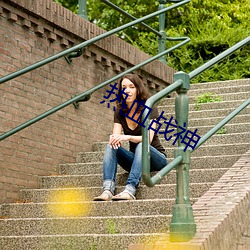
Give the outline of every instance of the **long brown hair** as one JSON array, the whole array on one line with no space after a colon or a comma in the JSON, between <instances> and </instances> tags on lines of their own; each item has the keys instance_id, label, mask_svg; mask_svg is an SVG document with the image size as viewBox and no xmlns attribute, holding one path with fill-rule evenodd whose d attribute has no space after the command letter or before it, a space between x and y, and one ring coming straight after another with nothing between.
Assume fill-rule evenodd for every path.
<instances>
[{"instance_id":1,"label":"long brown hair","mask_svg":"<svg viewBox=\"0 0 250 250\"><path fill-rule=\"evenodd\" d=\"M122 82L124 79L128 79L129 80L134 84L137 91L136 99L138 102L142 102L147 100L149 96L147 88L144 85L142 81L138 75L134 74L125 74L120 80L118 84L117 96L118 95L120 95L120 99L121 100L117 101L117 105L118 109L122 110L122 113L126 114L129 110L126 106L126 108L122 107L122 106L124 99L122 95L121 96L122 86ZM140 107L137 112L142 112L140 111L144 108L142 107Z\"/></svg>"}]
</instances>

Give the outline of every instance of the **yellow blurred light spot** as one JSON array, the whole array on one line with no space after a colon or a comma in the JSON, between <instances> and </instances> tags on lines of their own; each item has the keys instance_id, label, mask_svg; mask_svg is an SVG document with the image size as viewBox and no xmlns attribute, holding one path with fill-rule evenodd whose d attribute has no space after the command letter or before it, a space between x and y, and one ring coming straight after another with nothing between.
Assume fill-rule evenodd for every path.
<instances>
[{"instance_id":1,"label":"yellow blurred light spot","mask_svg":"<svg viewBox=\"0 0 250 250\"><path fill-rule=\"evenodd\" d=\"M89 204L86 193L84 190L74 189L62 189L58 190L53 190L48 200L48 212L52 214L53 216L58 217L78 217L85 216L89 213L90 207L89 209Z\"/></svg>"}]
</instances>

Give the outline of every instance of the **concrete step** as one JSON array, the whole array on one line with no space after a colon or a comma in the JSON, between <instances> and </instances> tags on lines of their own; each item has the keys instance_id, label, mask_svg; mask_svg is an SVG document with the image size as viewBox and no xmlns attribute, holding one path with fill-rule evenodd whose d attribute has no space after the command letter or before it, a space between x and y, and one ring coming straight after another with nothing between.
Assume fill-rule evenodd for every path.
<instances>
[{"instance_id":1,"label":"concrete step","mask_svg":"<svg viewBox=\"0 0 250 250\"><path fill-rule=\"evenodd\" d=\"M235 142L240 143L249 142L250 140L250 132L246 132L244 133L226 134L220 134L212 136L211 138L204 143L204 145L214 145L221 144L219 145L228 144L234 144ZM162 142L163 147L168 148L166 147L171 147L174 142L175 138L175 137L172 139L168 141L166 141L163 137L163 135L161 135L160 138L161 144ZM197 134L202 137L204 135L200 133L199 132L199 131L197 131ZM177 143L176 144L177 146Z\"/></svg>"},{"instance_id":2,"label":"concrete step","mask_svg":"<svg viewBox=\"0 0 250 250\"><path fill-rule=\"evenodd\" d=\"M221 109L232 108L234 109L240 106L246 99L242 99L238 100L232 100L217 102L201 103L197 109L197 104L191 103L189 105L189 111L195 111L200 110L198 111L207 110L213 109L211 110ZM161 103L157 104L158 108L167 112L167 111L174 114L175 110L174 104L174 100L172 98L171 101L167 102L168 99L166 99L166 102L169 104L161 105Z\"/></svg>"},{"instance_id":3,"label":"concrete step","mask_svg":"<svg viewBox=\"0 0 250 250\"><path fill-rule=\"evenodd\" d=\"M192 155L191 158L190 168L193 169L199 169L222 168L229 168L240 158L241 154L237 154L239 155L220 155L214 156L212 155L210 156L196 157Z\"/></svg>"},{"instance_id":4,"label":"concrete step","mask_svg":"<svg viewBox=\"0 0 250 250\"><path fill-rule=\"evenodd\" d=\"M20 195L20 201L27 203L40 203L47 202L51 201L51 197L53 197L56 193L58 197L56 201L63 202L64 197L68 194L78 194L78 201L86 200L93 201L93 197L100 195L102 191L102 186L97 187L72 188L38 189L27 189L21 190ZM147 187L142 183L138 188L136 196L137 200L140 199L151 199L172 198L176 198L176 184L158 184L153 188ZM208 182L204 183L190 183L190 197L195 198L199 197L205 193L213 184L212 182ZM124 186L116 186L116 194L124 190ZM58 198L61 197L61 199Z\"/></svg>"},{"instance_id":5,"label":"concrete step","mask_svg":"<svg viewBox=\"0 0 250 250\"><path fill-rule=\"evenodd\" d=\"M246 100L249 98L249 91L244 92L240 91L242 92L232 93L225 93L216 94L216 97L220 97L222 101L243 100L241 99ZM175 103L174 102L174 98L175 100L174 94L173 97L167 98L162 99L159 103L159 105L163 106L171 104ZM195 104L196 102L197 95L191 95L188 93L187 93L189 101L189 103L191 103Z\"/></svg>"},{"instance_id":6,"label":"concrete step","mask_svg":"<svg viewBox=\"0 0 250 250\"><path fill-rule=\"evenodd\" d=\"M227 134L242 133L249 132L250 130L250 123L229 123L222 127L225 128L225 133ZM214 127L215 126L211 125L209 126L205 126L189 127L190 130L193 131L198 128L199 134L203 135ZM159 130L162 131L163 133L163 130ZM218 135L218 132L217 133Z\"/></svg>"},{"instance_id":7,"label":"concrete step","mask_svg":"<svg viewBox=\"0 0 250 250\"><path fill-rule=\"evenodd\" d=\"M231 166L239 159L240 155L220 155L216 156L207 156L197 157L191 156L191 169L214 168L226 168ZM102 173L102 163L100 160L100 162L78 163L60 164L59 170L59 174L70 175L81 175L98 174ZM118 172L124 172L124 170L120 167L118 167ZM169 162L170 162L174 159L173 158L169 158Z\"/></svg>"},{"instance_id":8,"label":"concrete step","mask_svg":"<svg viewBox=\"0 0 250 250\"><path fill-rule=\"evenodd\" d=\"M191 90L200 89L206 89L204 90L211 88L222 88L227 87L238 86L250 84L250 79L239 79L239 80L221 81L215 82L197 83L191 83L190 88Z\"/></svg>"},{"instance_id":9,"label":"concrete step","mask_svg":"<svg viewBox=\"0 0 250 250\"><path fill-rule=\"evenodd\" d=\"M215 156L228 155L239 154L243 154L249 150L250 144L249 142L245 142L247 143L239 143L230 144L224 143L226 144L210 145L206 145L204 142L204 145L195 150L192 154L194 156L211 156L211 155Z\"/></svg>"},{"instance_id":10,"label":"concrete step","mask_svg":"<svg viewBox=\"0 0 250 250\"><path fill-rule=\"evenodd\" d=\"M73 202L64 203L60 202L49 203L23 203L1 204L1 212L0 216L3 218L40 218L73 217L72 213L78 217L84 217L89 216L95 217L106 216L134 216L138 215L142 216L155 215L169 215L175 202L175 199L154 199L154 202L150 199L144 200L122 201L112 202L114 201L102 202L96 202L92 201L80 202L73 203ZM192 204L198 199L191 199Z\"/></svg>"},{"instance_id":11,"label":"concrete step","mask_svg":"<svg viewBox=\"0 0 250 250\"><path fill-rule=\"evenodd\" d=\"M41 177L41 188L61 188L84 187L91 187L102 186L102 174L90 175L77 175L49 176ZM219 168L217 169L194 169L190 170L190 183L199 183L214 182L218 180L229 168ZM176 176L175 171L172 171L161 180L161 184L176 184ZM128 173L117 173L116 184L119 186L125 186L126 181L128 177Z\"/></svg>"},{"instance_id":12,"label":"concrete step","mask_svg":"<svg viewBox=\"0 0 250 250\"><path fill-rule=\"evenodd\" d=\"M86 234L58 235L43 235L39 236L35 235L29 236L9 236L11 237L4 236L0 237L1 250L39 250L37 249L46 250L110 250L123 250L127 249L131 243L144 243L155 242L161 238L166 236L166 234L159 234L161 233L153 234L154 233L146 234L129 233L127 234Z\"/></svg>"},{"instance_id":13,"label":"concrete step","mask_svg":"<svg viewBox=\"0 0 250 250\"><path fill-rule=\"evenodd\" d=\"M250 92L250 83L246 83L238 86L237 85L231 86L232 85L226 86L212 86L212 85L204 87L202 86L199 87L201 88L194 88L194 85L191 85L190 89L187 93L191 96L197 96L206 93L210 93L215 95L227 93L229 94L233 93L244 92Z\"/></svg>"},{"instance_id":14,"label":"concrete step","mask_svg":"<svg viewBox=\"0 0 250 250\"><path fill-rule=\"evenodd\" d=\"M244 132L231 134L228 134L226 130L220 130L221 132L217 131L220 133L226 133L224 134L216 134L209 139L206 143L206 145L225 144L223 143L232 144L236 142L238 143L250 141L250 130L249 128L248 132ZM177 141L174 146L173 144L174 142L176 137L174 136L173 135L177 132L173 132L167 135L168 139L172 135L173 137L172 139L168 141L164 138L164 134L158 134L161 144L162 142L163 147L168 148L168 147L177 146ZM106 146L108 142L97 142L93 144L92 150L95 151L105 151ZM126 148L128 149L130 144L126 143L121 144ZM205 133L203 135L198 129L196 134L202 137ZM194 131L194 129L189 129L190 131ZM165 130L160 130L161 133ZM249 122L249 126L250 128L250 124Z\"/></svg>"},{"instance_id":15,"label":"concrete step","mask_svg":"<svg viewBox=\"0 0 250 250\"><path fill-rule=\"evenodd\" d=\"M244 142L246 143L240 143L228 144L226 143L218 145L206 145L204 142L204 145L203 145L197 149L192 153L192 158L193 156L198 157L206 156L231 155L236 155L245 153L249 148L250 144L249 142ZM76 159L77 163L88 163L93 161L93 159L98 162L102 162L103 160L104 155L104 151L97 151L95 152L82 152L78 153ZM170 158L174 157L174 147L172 146L173 147L166 148L167 157Z\"/></svg>"},{"instance_id":16,"label":"concrete step","mask_svg":"<svg viewBox=\"0 0 250 250\"><path fill-rule=\"evenodd\" d=\"M208 117L207 116L203 117L190 117L188 122L189 122L188 126L189 130L193 131L197 128L198 129L201 127L207 127L212 128L220 122L227 116L225 114L224 116ZM227 123L224 127L229 126L235 126L242 127L241 131L244 131L249 132L250 120L250 112L246 113L243 112L236 116ZM162 125L160 132L164 131L167 125L162 122L164 121L159 121ZM171 116L170 116L166 119L169 120ZM175 123L173 120L173 124L175 125ZM180 125L183 126L183 125L184 124ZM92 149L95 150L95 148Z\"/></svg>"},{"instance_id":17,"label":"concrete step","mask_svg":"<svg viewBox=\"0 0 250 250\"><path fill-rule=\"evenodd\" d=\"M219 116L217 117L213 117L195 118L189 119L189 127L207 126L211 125L215 126L216 125L226 117L224 116ZM240 114L236 116L226 124L244 123L245 123L249 122L250 118L250 114L248 114L242 115Z\"/></svg>"},{"instance_id":18,"label":"concrete step","mask_svg":"<svg viewBox=\"0 0 250 250\"><path fill-rule=\"evenodd\" d=\"M215 109L205 110L189 111L189 119L195 118L214 117L225 117L231 113L236 109L234 108L225 108L223 109ZM174 119L175 117L175 113L166 111L167 109L163 106L160 107L162 108L158 108L159 114L163 111L164 111L164 115L163 115L168 121L172 115ZM246 114L250 114L250 105L240 112L241 115ZM160 121L163 122L163 120Z\"/></svg>"},{"instance_id":19,"label":"concrete step","mask_svg":"<svg viewBox=\"0 0 250 250\"><path fill-rule=\"evenodd\" d=\"M60 235L83 234L90 234L94 232L97 234L127 234L133 232L136 226L136 232L140 234L143 233L166 233L169 228L168 227L171 217L170 215L152 215L142 216L136 215L138 216L131 216L93 217L65 218L60 218L20 219L12 219L0 220L0 236L12 236L12 229L15 228L15 236L28 235ZM153 227L150 225L154 225Z\"/></svg>"}]
</instances>

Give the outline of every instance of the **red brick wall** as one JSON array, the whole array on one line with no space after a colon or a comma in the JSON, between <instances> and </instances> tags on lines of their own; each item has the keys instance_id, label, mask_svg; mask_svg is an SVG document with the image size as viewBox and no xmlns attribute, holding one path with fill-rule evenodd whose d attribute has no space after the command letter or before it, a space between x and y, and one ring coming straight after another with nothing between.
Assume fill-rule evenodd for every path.
<instances>
[{"instance_id":1,"label":"red brick wall","mask_svg":"<svg viewBox=\"0 0 250 250\"><path fill-rule=\"evenodd\" d=\"M75 162L76 152L91 150L91 146L94 141L106 141L112 129L113 111L100 103L106 90L102 89L93 94L90 101L80 104L80 108L76 109L71 105L17 133L0 142L0 203L11 202L18 198L18 191L22 188L35 188L39 186L38 176L56 174L59 163ZM70 99L72 95L86 90L141 62L149 56L114 36L113 36L88 47L83 56L73 59L73 63L69 65L63 57L58 60L0 85L0 134L4 133L34 117ZM0 1L0 77L1 77L32 64L91 38L104 32L99 28L50 0L38 0L34 1L20 0ZM154 92L159 90L172 81L173 69L157 61L136 72L142 77L145 84Z\"/></svg>"}]
</instances>

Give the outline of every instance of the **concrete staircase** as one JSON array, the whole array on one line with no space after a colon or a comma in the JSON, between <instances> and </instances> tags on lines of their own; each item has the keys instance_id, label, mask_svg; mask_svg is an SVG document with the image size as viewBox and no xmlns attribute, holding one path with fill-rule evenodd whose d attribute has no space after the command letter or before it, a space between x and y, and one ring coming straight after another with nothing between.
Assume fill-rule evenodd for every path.
<instances>
[{"instance_id":1,"label":"concrete staircase","mask_svg":"<svg viewBox=\"0 0 250 250\"><path fill-rule=\"evenodd\" d=\"M153 188L148 188L141 182L137 195L137 200L133 201L107 202L93 202L92 198L102 192L102 161L106 142L98 142L93 145L93 151L78 153L75 164L60 164L58 175L41 177L41 189L21 190L20 195L20 202L11 204L2 204L0 210L0 250L57 249L63 250L67 249L100 250L121 250L128 249L129 244L141 242L152 242L165 236L168 231L171 217L172 207L175 201L175 175L173 171L163 179L161 183ZM205 193L250 147L250 107L247 108L227 124L221 134L217 134L204 144L192 154L190 176L190 190L192 203ZM250 96L250 80L208 83L193 85L188 93L190 102L189 129L193 131L197 128L200 136L204 134ZM209 92L221 97L223 101L201 104L197 111L194 97L201 94ZM174 115L174 97L160 101L159 110L165 110L164 117L169 118ZM117 180L117 193L123 189L128 174L119 169ZM168 142L162 137L162 142L166 148L167 155L171 162L174 150L173 140Z\"/></svg>"}]
</instances>

